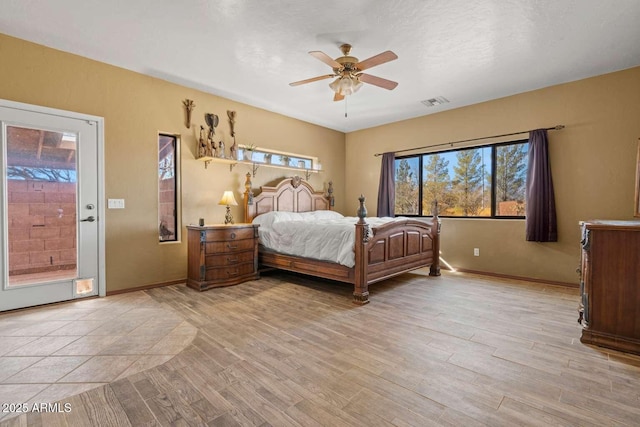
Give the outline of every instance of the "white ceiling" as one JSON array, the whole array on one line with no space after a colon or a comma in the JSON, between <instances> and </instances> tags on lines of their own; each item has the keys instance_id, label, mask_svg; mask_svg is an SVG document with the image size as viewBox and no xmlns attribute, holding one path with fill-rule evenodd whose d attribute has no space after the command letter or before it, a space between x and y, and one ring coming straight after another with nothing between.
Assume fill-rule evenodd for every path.
<instances>
[{"instance_id":1,"label":"white ceiling","mask_svg":"<svg viewBox=\"0 0 640 427\"><path fill-rule=\"evenodd\" d=\"M340 131L347 132L481 102L526 91L640 65L640 0L327 0L107 0L3 0L0 9L0 32L201 90ZM354 45L351 54L362 60L390 49L400 58L366 71L400 83L392 92L368 84L344 102L334 102L328 79L292 88L287 83L330 73L332 69L306 52L319 49L334 58L341 56L339 45L346 42ZM427 108L420 101L440 96L450 99L450 104Z\"/></svg>"}]
</instances>

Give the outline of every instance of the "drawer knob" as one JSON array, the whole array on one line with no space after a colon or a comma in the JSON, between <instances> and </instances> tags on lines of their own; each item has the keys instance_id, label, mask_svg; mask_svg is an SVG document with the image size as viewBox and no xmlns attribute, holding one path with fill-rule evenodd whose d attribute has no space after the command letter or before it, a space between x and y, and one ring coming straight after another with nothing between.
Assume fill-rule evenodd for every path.
<instances>
[{"instance_id":1,"label":"drawer knob","mask_svg":"<svg viewBox=\"0 0 640 427\"><path fill-rule=\"evenodd\" d=\"M230 263L237 263L239 259L237 258L227 258L227 262Z\"/></svg>"},{"instance_id":2,"label":"drawer knob","mask_svg":"<svg viewBox=\"0 0 640 427\"><path fill-rule=\"evenodd\" d=\"M230 234L230 238L232 239L235 239L236 238L236 234L237 233L233 232Z\"/></svg>"},{"instance_id":3,"label":"drawer knob","mask_svg":"<svg viewBox=\"0 0 640 427\"><path fill-rule=\"evenodd\" d=\"M237 249L238 246L236 245L233 246L229 244L227 244L227 248L230 249Z\"/></svg>"}]
</instances>

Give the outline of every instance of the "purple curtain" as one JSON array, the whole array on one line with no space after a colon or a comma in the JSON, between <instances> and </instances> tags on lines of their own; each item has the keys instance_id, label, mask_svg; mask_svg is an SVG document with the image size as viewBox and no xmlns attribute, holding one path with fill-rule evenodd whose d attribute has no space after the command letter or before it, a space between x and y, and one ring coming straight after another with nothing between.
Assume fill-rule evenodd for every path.
<instances>
[{"instance_id":1,"label":"purple curtain","mask_svg":"<svg viewBox=\"0 0 640 427\"><path fill-rule=\"evenodd\" d=\"M547 132L544 128L531 131L529 136L528 167L526 181L526 240L538 242L557 242L557 227L554 192L549 160Z\"/></svg>"},{"instance_id":2,"label":"purple curtain","mask_svg":"<svg viewBox=\"0 0 640 427\"><path fill-rule=\"evenodd\" d=\"M377 213L378 217L388 216L393 217L395 208L395 153L391 152L383 153L379 187L377 205Z\"/></svg>"}]
</instances>

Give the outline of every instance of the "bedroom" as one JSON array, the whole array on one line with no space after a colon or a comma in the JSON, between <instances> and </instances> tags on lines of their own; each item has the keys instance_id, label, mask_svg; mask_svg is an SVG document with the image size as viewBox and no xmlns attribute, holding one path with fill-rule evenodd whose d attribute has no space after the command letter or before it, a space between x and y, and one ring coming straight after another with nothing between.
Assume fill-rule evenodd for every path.
<instances>
[{"instance_id":1,"label":"bedroom","mask_svg":"<svg viewBox=\"0 0 640 427\"><path fill-rule=\"evenodd\" d=\"M106 198L126 199L126 210L106 210L106 272L108 293L184 281L186 274L187 244L157 244L157 132L181 134L182 228L199 220L223 221L225 209L217 204L223 192L230 189L241 195L247 168L210 164L207 168L194 157L195 137L183 127L182 100L195 99L194 124L205 124L202 116L206 111L224 115L226 110L236 110L238 140L277 150L311 155L321 159L324 172L310 177L310 182L319 189L330 179L334 182L337 212L354 213L360 192L367 197L370 214L374 215L380 160L372 155L383 151L561 124L567 128L549 136L558 210L560 241L553 244L536 244L523 241L523 222L443 219L443 230L448 234L442 243L442 256L450 265L468 270L578 285L579 237L578 221L593 218L630 219L632 215L640 107L640 67L631 68L382 126L345 133L294 119L204 92L0 34L0 48L4 62L12 65L0 69L0 98L105 117ZM254 180L255 187L282 178L281 172L262 168ZM235 217L242 217L241 207L231 207ZM480 247L481 257L473 257L472 248ZM228 132L225 124L220 131Z\"/></svg>"}]
</instances>

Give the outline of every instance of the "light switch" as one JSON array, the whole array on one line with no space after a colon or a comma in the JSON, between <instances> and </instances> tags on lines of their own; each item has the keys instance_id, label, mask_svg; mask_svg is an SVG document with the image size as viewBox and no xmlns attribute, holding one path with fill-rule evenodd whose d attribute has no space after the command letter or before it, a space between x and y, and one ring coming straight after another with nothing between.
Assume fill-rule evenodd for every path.
<instances>
[{"instance_id":1,"label":"light switch","mask_svg":"<svg viewBox=\"0 0 640 427\"><path fill-rule=\"evenodd\" d=\"M125 200L123 199L108 199L108 209L124 209L125 207Z\"/></svg>"}]
</instances>

